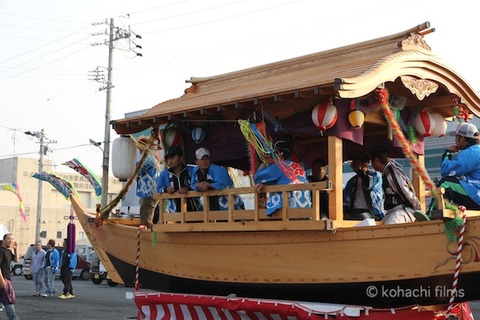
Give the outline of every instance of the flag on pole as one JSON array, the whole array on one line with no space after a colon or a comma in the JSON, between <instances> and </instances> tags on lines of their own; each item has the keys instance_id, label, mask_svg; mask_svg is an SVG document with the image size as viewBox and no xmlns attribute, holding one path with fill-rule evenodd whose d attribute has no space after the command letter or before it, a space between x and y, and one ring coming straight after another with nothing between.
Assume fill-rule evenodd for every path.
<instances>
[{"instance_id":1,"label":"flag on pole","mask_svg":"<svg viewBox=\"0 0 480 320\"><path fill-rule=\"evenodd\" d=\"M100 182L100 180L90 169L83 164L78 159L74 158L74 159L64 162L63 165L65 165L69 167L79 173L87 179L92 185L95 191L96 196L100 196L102 193L102 186Z\"/></svg>"},{"instance_id":2,"label":"flag on pole","mask_svg":"<svg viewBox=\"0 0 480 320\"><path fill-rule=\"evenodd\" d=\"M69 200L70 196L70 192L74 193L75 191L73 186L70 182L55 175L51 173L44 172L40 172L32 175L32 177L48 182L68 200Z\"/></svg>"},{"instance_id":3,"label":"flag on pole","mask_svg":"<svg viewBox=\"0 0 480 320\"><path fill-rule=\"evenodd\" d=\"M14 193L17 197L19 201L19 211L21 216L26 223L26 216L25 209L22 197L21 196L18 183L12 183L10 184L0 184L0 188L3 190L9 191Z\"/></svg>"}]
</instances>

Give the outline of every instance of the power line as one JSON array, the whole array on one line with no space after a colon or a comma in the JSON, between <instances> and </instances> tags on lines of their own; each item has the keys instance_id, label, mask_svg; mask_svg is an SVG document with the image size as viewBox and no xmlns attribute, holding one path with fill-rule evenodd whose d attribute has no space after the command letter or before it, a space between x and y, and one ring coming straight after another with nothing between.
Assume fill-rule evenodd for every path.
<instances>
[{"instance_id":1,"label":"power line","mask_svg":"<svg viewBox=\"0 0 480 320\"><path fill-rule=\"evenodd\" d=\"M83 51L89 48L88 46L77 51L66 55L59 58L43 64L31 69L27 70L23 72L18 73L14 75L0 79L0 82L10 79L29 72L33 70L35 70L47 65L51 64L58 61L66 58ZM8 70L12 68L9 68L5 70ZM3 71L4 70L0 71L3 72Z\"/></svg>"},{"instance_id":2,"label":"power line","mask_svg":"<svg viewBox=\"0 0 480 320\"><path fill-rule=\"evenodd\" d=\"M243 2L243 0L238 0L240 1L236 1L215 6L193 11L183 13L176 15L165 17L160 18L158 19L152 20L136 23L133 25L138 25L143 24L160 21L164 21L170 19L179 18L177 17L182 17L199 13L216 9L223 7L229 6L236 3Z\"/></svg>"},{"instance_id":3,"label":"power line","mask_svg":"<svg viewBox=\"0 0 480 320\"><path fill-rule=\"evenodd\" d=\"M0 61L0 63L2 63L21 57L25 55L41 49L49 46L53 44L61 41L76 34L81 32L86 29L91 27L92 26L88 26L86 27L58 39L54 40L47 44L36 48L25 52L20 54L16 54L15 56L2 61ZM80 42L78 41L71 44L76 44ZM14 67L18 67L18 64L17 66ZM1 71L4 72L5 70Z\"/></svg>"},{"instance_id":4,"label":"power line","mask_svg":"<svg viewBox=\"0 0 480 320\"><path fill-rule=\"evenodd\" d=\"M148 32L144 32L145 35L171 31L189 28L201 25L204 25L214 23L221 21L237 18L266 11L289 5L303 1L304 0L296 0L292 1L273 6L268 7L261 9L242 13L210 20L205 21L188 25L187 25L160 30ZM160 21L164 19L164 18L157 20ZM136 23L132 25L137 25Z\"/></svg>"},{"instance_id":5,"label":"power line","mask_svg":"<svg viewBox=\"0 0 480 320\"><path fill-rule=\"evenodd\" d=\"M85 24L85 22L80 22L68 20L53 19L41 17L35 17L20 15L14 14L0 13L0 15L16 17L24 18L29 19L39 20L57 22L67 23L80 24ZM87 21L86 23L88 23Z\"/></svg>"}]
</instances>

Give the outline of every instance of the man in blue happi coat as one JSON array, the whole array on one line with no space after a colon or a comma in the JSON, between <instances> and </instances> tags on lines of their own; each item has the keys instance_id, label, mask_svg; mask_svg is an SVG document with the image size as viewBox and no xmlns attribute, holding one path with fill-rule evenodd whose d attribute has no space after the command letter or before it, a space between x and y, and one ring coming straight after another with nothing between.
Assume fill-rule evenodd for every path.
<instances>
[{"instance_id":1,"label":"man in blue happi coat","mask_svg":"<svg viewBox=\"0 0 480 320\"><path fill-rule=\"evenodd\" d=\"M286 160L276 162L271 160L268 166L261 166L255 175L254 179L256 192L262 192L264 185L279 185L299 183L307 183L308 181L305 170L300 163L290 160L291 153L290 148L287 143L278 141L275 146ZM289 206L292 208L304 208L311 207L311 193L307 190L300 190L289 192ZM271 217L276 211L282 208L282 196L280 192L274 192L269 194L266 206L266 214Z\"/></svg>"},{"instance_id":2,"label":"man in blue happi coat","mask_svg":"<svg viewBox=\"0 0 480 320\"><path fill-rule=\"evenodd\" d=\"M167 163L168 167L159 174L156 185L158 193L164 193L173 194L177 192L180 194L186 194L190 190L191 178L193 175L193 166L185 166L183 159L184 154L182 148L175 146L170 147L165 155L165 159ZM198 198L187 198L187 211L197 211L202 209L201 205ZM167 212L171 213L176 212L180 212L181 207L180 206L181 201L178 199L169 199L167 207Z\"/></svg>"},{"instance_id":3,"label":"man in blue happi coat","mask_svg":"<svg viewBox=\"0 0 480 320\"><path fill-rule=\"evenodd\" d=\"M203 147L196 150L195 155L197 167L194 167L191 184L191 188L196 191L203 192L210 190L224 190L222 189L233 187L233 182L227 171L224 167L211 163L210 152L207 148L203 148ZM228 210L228 197L224 196L210 196L210 210ZM234 208L237 209L243 209L244 205L242 200L239 196L234 196L235 201Z\"/></svg>"},{"instance_id":4,"label":"man in blue happi coat","mask_svg":"<svg viewBox=\"0 0 480 320\"><path fill-rule=\"evenodd\" d=\"M447 148L442 156L441 171L442 179L439 185L445 189L445 197L455 203L460 205L464 205L467 209L480 210L480 156L479 133L475 125L468 123L461 123L453 134L455 137L455 144Z\"/></svg>"}]
</instances>

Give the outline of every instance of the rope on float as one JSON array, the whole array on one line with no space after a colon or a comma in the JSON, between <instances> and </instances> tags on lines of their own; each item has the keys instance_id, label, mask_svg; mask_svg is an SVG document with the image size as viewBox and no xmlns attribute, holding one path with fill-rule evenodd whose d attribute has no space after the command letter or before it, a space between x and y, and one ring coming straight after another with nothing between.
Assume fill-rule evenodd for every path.
<instances>
[{"instance_id":1,"label":"rope on float","mask_svg":"<svg viewBox=\"0 0 480 320\"><path fill-rule=\"evenodd\" d=\"M136 254L135 271L135 278L134 282L135 288L135 292L137 292L140 290L139 277L139 269L140 249L140 243L141 243L140 239L141 231L146 229L146 226L144 225L140 225L137 229L137 250Z\"/></svg>"},{"instance_id":2,"label":"rope on float","mask_svg":"<svg viewBox=\"0 0 480 320\"><path fill-rule=\"evenodd\" d=\"M436 187L433 181L432 181L424 167L420 164L418 160L415 156L410 147L410 145L390 108L388 100L389 96L387 91L384 87L383 89L377 89L377 99L378 99L386 120L402 147L403 152L409 159L413 169L417 172L422 180L425 184L432 192L432 195L435 199L438 196L435 191Z\"/></svg>"},{"instance_id":3,"label":"rope on float","mask_svg":"<svg viewBox=\"0 0 480 320\"><path fill-rule=\"evenodd\" d=\"M455 298L458 294L457 289L459 274L460 273L463 247L463 243L466 224L466 217L467 219L466 208L463 206L459 206L459 209L462 213L462 225L459 233L457 250L455 270L454 274L453 281L449 303L447 311L447 316L450 315L451 311L453 307Z\"/></svg>"}]
</instances>

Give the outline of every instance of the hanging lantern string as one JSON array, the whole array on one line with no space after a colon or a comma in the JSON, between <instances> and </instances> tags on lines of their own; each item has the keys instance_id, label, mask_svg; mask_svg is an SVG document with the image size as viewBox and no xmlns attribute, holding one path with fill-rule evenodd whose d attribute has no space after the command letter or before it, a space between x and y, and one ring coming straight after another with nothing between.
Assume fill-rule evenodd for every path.
<instances>
[{"instance_id":1,"label":"hanging lantern string","mask_svg":"<svg viewBox=\"0 0 480 320\"><path fill-rule=\"evenodd\" d=\"M430 189L432 191L432 195L435 199L437 196L435 192L436 187L434 183L431 179L423 166L421 166L411 149L409 143L405 137L404 134L399 125L394 114L392 112L389 105L388 100L388 94L387 89L384 88L376 90L377 95L377 99L379 99L383 112L388 124L392 128L393 132L400 143L402 147L403 152L409 159L412 166L415 171L421 178L429 190Z\"/></svg>"}]
</instances>

